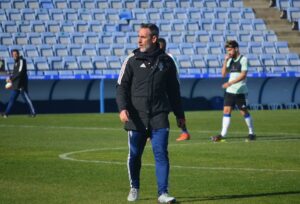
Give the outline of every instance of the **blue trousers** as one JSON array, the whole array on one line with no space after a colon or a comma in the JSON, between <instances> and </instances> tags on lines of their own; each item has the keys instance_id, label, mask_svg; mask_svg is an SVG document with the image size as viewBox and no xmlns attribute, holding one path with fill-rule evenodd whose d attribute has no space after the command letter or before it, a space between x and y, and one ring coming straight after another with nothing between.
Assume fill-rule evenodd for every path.
<instances>
[{"instance_id":1,"label":"blue trousers","mask_svg":"<svg viewBox=\"0 0 300 204\"><path fill-rule=\"evenodd\" d=\"M139 189L140 187L140 176L141 164L142 164L141 160L145 145L147 141L147 136L150 136L152 145L152 148L155 160L156 175L158 190L158 195L161 195L163 193L168 193L168 185L169 169L168 146L169 128L164 128L150 131L149 133L145 132L133 131L128 131L128 138L129 152L127 165L128 169L129 178L131 187Z\"/></svg>"},{"instance_id":2,"label":"blue trousers","mask_svg":"<svg viewBox=\"0 0 300 204\"><path fill-rule=\"evenodd\" d=\"M22 90L12 90L12 91L8 105L6 109L5 113L7 116L10 112L13 105L17 98L18 98L19 94L21 94L21 95L28 106L30 111L30 114L35 115L35 111L32 103L29 97L27 92L26 91L21 89Z\"/></svg>"}]
</instances>

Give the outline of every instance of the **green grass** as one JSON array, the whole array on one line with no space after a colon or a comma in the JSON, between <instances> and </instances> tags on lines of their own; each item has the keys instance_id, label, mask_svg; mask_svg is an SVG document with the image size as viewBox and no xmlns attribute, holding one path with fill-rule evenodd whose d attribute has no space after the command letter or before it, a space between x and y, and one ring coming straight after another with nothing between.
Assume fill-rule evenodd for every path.
<instances>
[{"instance_id":1,"label":"green grass","mask_svg":"<svg viewBox=\"0 0 300 204\"><path fill-rule=\"evenodd\" d=\"M126 199L129 188L126 164L127 154L127 137L118 118L117 114L64 114L60 115L39 115L35 118L29 118L22 115L0 120L0 203L7 204L42 204L46 203L53 204L94 204L127 203ZM300 203L300 110L280 111L251 111L258 139L254 142L244 142L247 130L244 120L237 111L233 113L231 125L226 143L213 143L209 141L210 136L220 133L222 111L196 112L186 112L188 127L192 136L192 140L179 143L175 141L180 131L175 126L175 118L171 115L171 127L169 151L171 164L170 181L170 194L176 196L179 203L194 203L251 204L256 203L285 204ZM141 191L139 203L156 203L157 195L152 150L148 142L143 157L143 166L141 176ZM61 159L59 155L75 152L66 156L74 160Z\"/></svg>"}]
</instances>

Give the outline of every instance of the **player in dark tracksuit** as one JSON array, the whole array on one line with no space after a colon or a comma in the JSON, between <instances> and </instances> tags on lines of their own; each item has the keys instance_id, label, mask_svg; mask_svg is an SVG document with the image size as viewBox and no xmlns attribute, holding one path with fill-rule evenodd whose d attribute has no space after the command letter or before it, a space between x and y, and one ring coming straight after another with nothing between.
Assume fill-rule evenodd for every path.
<instances>
[{"instance_id":1,"label":"player in dark tracksuit","mask_svg":"<svg viewBox=\"0 0 300 204\"><path fill-rule=\"evenodd\" d=\"M18 97L20 93L21 95L28 106L30 111L30 116L34 117L36 113L35 112L33 105L29 97L28 92L28 84L27 67L26 60L21 56L20 55L18 50L12 50L12 54L15 61L14 65L13 74L7 80L7 81L12 82L12 91L8 105L4 113L3 112L3 117L7 117L10 112L13 105Z\"/></svg>"},{"instance_id":2,"label":"player in dark tracksuit","mask_svg":"<svg viewBox=\"0 0 300 204\"><path fill-rule=\"evenodd\" d=\"M131 190L128 197L128 201L134 201L138 199L138 191L140 187L139 179L141 166L141 158L148 137L150 136L156 165L156 173L159 199L157 200L161 203L173 202L175 198L168 195L169 160L167 146L168 148L169 125L168 114L172 109L177 119L178 126L182 127L185 123L185 118L181 103L179 82L177 76L177 71L173 60L159 48L157 41L158 37L158 28L153 24L142 24L139 34L139 49L134 50L132 54L128 56L122 66L117 85L117 102L120 114L121 121L125 123L125 128L128 132L129 153L128 158L128 167Z\"/></svg>"}]
</instances>

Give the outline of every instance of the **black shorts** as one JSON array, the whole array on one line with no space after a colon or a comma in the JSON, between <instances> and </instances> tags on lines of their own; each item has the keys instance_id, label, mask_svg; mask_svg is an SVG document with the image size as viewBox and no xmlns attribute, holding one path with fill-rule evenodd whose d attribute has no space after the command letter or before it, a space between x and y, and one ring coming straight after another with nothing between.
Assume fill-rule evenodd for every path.
<instances>
[{"instance_id":1,"label":"black shorts","mask_svg":"<svg viewBox=\"0 0 300 204\"><path fill-rule=\"evenodd\" d=\"M246 109L247 109L246 94L234 94L226 92L225 91L224 98L224 106L230 106L234 108L235 104L237 106L239 110Z\"/></svg>"}]
</instances>

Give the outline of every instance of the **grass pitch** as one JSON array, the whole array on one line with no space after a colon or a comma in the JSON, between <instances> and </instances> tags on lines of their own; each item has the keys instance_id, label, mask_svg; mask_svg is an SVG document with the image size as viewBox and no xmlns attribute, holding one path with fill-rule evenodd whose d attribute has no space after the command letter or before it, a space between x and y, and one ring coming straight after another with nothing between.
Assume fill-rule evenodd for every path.
<instances>
[{"instance_id":1,"label":"grass pitch","mask_svg":"<svg viewBox=\"0 0 300 204\"><path fill-rule=\"evenodd\" d=\"M0 203L7 204L47 204L93 204L128 203L126 199L129 188L126 164L127 154L127 136L116 114L68 114L66 115L39 115L35 118L29 118L23 115L0 119ZM194 112L186 113L187 123L192 137L191 141L176 142L179 131L175 124L174 116L170 113L171 127L169 143L169 153L171 166L170 175L170 194L176 197L179 203L194 203L251 204L256 203L285 204L300 203L300 110L280 110L276 111L251 111L257 136L256 142L244 142L247 135L247 129L243 119L238 112L233 112L231 125L226 143L212 143L208 138L220 132L222 115L222 111ZM150 143L148 143L144 152L141 176L141 187L139 203L157 203L157 197L153 157Z\"/></svg>"}]
</instances>

